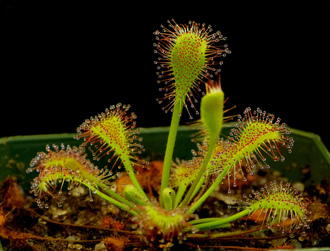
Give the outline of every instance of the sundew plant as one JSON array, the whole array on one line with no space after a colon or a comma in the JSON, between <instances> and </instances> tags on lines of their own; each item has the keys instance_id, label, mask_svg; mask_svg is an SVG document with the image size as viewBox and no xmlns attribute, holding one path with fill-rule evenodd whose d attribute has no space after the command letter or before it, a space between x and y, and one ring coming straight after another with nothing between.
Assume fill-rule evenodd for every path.
<instances>
[{"instance_id":1,"label":"sundew plant","mask_svg":"<svg viewBox=\"0 0 330 251\"><path fill-rule=\"evenodd\" d=\"M244 202L244 207L238 212L227 218L200 218L194 213L218 186L225 180L229 181L228 194L237 187L236 179L239 174L246 181L246 174L254 174L257 168L270 168L269 159L276 161L286 161L282 154L284 148L291 152L294 143L287 126L278 118L260 109L246 108L242 115L229 117L236 120L235 126L227 137L220 137L223 122L227 120L224 107L226 99L217 77L222 63L220 59L231 53L225 42L226 38L218 31L214 32L211 26L194 22L179 25L173 20L168 22L168 27L161 25L161 29L154 32L156 40L153 47L158 59L154 61L157 70L159 89L164 92L164 96L157 99L165 113L172 112L172 117L166 147L160 188L158 192L159 197L156 201L139 183L135 166L145 166L145 162L138 157L144 150L135 120L136 114L129 113L130 105L115 104L104 112L84 121L77 129L76 139L83 139L83 143L77 147L61 145L46 146L46 152L40 152L32 161L28 172L36 171L40 174L33 180L31 189L40 208L49 208L48 202L50 198L57 200L59 208L64 204L63 188L69 189L69 194L74 187L83 186L88 189L91 202L94 196L99 196L132 215L132 219L138 226L137 234L149 245L160 242L182 242L191 235L214 229L230 227L230 223L243 217L257 218L261 215L266 215L261 222L260 229L271 227L280 229L283 233L291 234L309 227L307 204L302 196L288 184L275 181L267 185L260 191L251 193ZM172 160L179 123L183 112L187 112L191 120L196 116L200 131L193 139L199 150L194 152L191 160ZM124 167L124 171L129 175L131 183L125 186L122 194L112 188L117 168ZM95 164L103 157L114 165L99 169ZM94 156L90 161L87 157L88 151Z\"/></svg>"}]
</instances>

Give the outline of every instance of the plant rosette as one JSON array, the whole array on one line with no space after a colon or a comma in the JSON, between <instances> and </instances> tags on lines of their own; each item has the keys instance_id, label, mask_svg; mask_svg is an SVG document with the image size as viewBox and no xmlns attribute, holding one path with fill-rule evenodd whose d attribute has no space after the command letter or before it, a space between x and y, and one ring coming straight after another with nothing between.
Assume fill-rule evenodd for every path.
<instances>
[{"instance_id":1,"label":"plant rosette","mask_svg":"<svg viewBox=\"0 0 330 251\"><path fill-rule=\"evenodd\" d=\"M166 92L164 97L157 99L160 104L166 100L171 101L162 109L173 113L167 141L160 187L159 191L153 191L151 186L147 194L143 189L137 178L138 172L133 168L141 164L137 155L145 150L139 142L143 139L137 135L141 132L136 128L135 113L128 114L131 105L116 104L112 106L104 112L88 119L79 126L75 138L85 140L79 147L61 146L46 147L46 152L40 152L32 161L28 172L37 171L39 175L32 183L31 190L37 198L37 202L40 207L48 208L47 197L56 198L60 207L65 199L61 194L65 181L70 194L73 187L85 186L88 190L92 202L94 194L128 212L133 216L132 220L139 226L137 232L146 243L151 245L155 242L172 242L177 238L181 243L187 233L229 227L231 222L246 216L257 221L262 220L262 226L281 228L282 232L292 234L301 229L309 229L307 205L303 197L290 186L275 182L248 196L243 205L245 209L227 218L213 218L195 219L194 213L226 177L229 183L228 193L237 186L235 177L239 174L246 180L245 173L254 174L255 167L270 168L265 159L269 157L275 161L285 161L281 148L286 148L290 154L294 143L287 125L273 115L258 108L254 111L250 108L245 108L243 116L237 115L238 119L228 137L219 139L225 119L224 113L229 110L224 110L225 96L219 81L215 83L210 79L221 71L213 67L223 64L215 59L231 54L226 45L216 46L216 42L226 40L219 31L212 33L212 27L191 22L187 25L179 25L172 20L167 28L161 26L162 32L156 30L155 52L160 56L155 63L158 70L159 83L164 83L166 87L159 89ZM196 93L202 93L199 124L202 128L199 135L198 152L193 151L192 160L178 160L173 164L173 153L183 106L192 120L187 104L199 114L195 106L197 102ZM117 176L114 168L123 166L131 182L125 186L121 194L114 191L111 183ZM100 169L87 159L87 150L91 150L93 160L97 161L106 157L113 166ZM202 92L199 86L203 82L206 86L206 93ZM159 194L159 202L154 197L154 192Z\"/></svg>"}]
</instances>

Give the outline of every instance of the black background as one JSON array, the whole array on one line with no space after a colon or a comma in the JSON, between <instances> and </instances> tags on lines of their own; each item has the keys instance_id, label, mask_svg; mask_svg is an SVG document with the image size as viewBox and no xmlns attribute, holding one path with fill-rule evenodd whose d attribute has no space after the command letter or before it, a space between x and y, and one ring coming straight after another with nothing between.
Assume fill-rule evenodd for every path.
<instances>
[{"instance_id":1,"label":"black background","mask_svg":"<svg viewBox=\"0 0 330 251\"><path fill-rule=\"evenodd\" d=\"M153 53L155 40L153 32L160 28L160 24L167 25L167 20L174 18L177 23L187 23L190 19L200 23L212 24L214 31L220 30L226 38L232 54L224 58L224 64L221 68L222 87L229 100L225 107L238 106L232 114L241 113L249 105L253 110L258 107L279 117L291 127L319 134L329 149L330 143L328 124L329 99L329 48L329 20L325 5L298 2L289 4L278 2L263 4L250 4L239 2L231 3L220 1L165 2L115 1L104 5L94 2L83 6L75 4L31 1L23 3L18 1L7 1L2 7L4 22L1 39L4 43L1 47L1 60L5 66L1 68L1 106L0 136L73 132L85 119L95 115L111 105L120 102L132 105L132 109L137 115L137 125L141 127L168 126L170 122L170 114L165 114L155 99L164 95L157 90L163 86L157 84L156 67L153 63L158 57ZM189 121L186 111L181 124Z\"/></svg>"}]
</instances>

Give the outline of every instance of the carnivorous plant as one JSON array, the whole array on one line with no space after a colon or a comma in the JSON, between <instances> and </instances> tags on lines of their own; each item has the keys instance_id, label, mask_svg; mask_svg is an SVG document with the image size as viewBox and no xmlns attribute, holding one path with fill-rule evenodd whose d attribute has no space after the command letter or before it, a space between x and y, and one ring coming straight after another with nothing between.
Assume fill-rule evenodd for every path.
<instances>
[{"instance_id":1,"label":"carnivorous plant","mask_svg":"<svg viewBox=\"0 0 330 251\"><path fill-rule=\"evenodd\" d=\"M228 194L236 187L237 175L241 175L246 182L246 173L253 174L257 168L270 168L267 158L277 161L283 161L282 148L292 151L293 143L288 127L273 115L259 109L246 108L242 116L238 116L235 126L227 137L220 137L223 122L227 119L224 108L225 96L219 82L213 80L219 74L222 61L217 60L231 54L227 44L217 45L227 39L218 31L214 32L211 26L191 22L183 25L168 20L168 28L162 25L160 31L154 32L155 37L154 50L158 58L154 63L157 68L158 82L161 86L159 90L164 91L164 96L156 99L166 113L171 112L172 116L166 148L158 201L152 200L139 183L135 167L144 164L137 155L144 150L135 121L136 115L129 112L130 105L117 104L112 106L104 112L84 121L77 129L76 139L83 139L83 143L77 147L61 145L46 146L46 152L40 152L32 161L28 172L36 171L40 174L33 180L31 188L40 207L48 208L47 198L56 199L60 208L65 198L62 191L65 186L71 192L74 187L83 186L88 189L91 201L96 195L130 213L139 227L138 232L147 243L170 241L177 239L181 241L189 234L218 228L229 227L230 223L245 216L249 217L265 215L261 225L274 226L292 234L299 228L308 228L308 214L306 201L290 185L275 181L258 192L253 192L243 204L244 209L227 218L195 218L194 213L210 195L226 178L229 182ZM194 152L191 160L173 160L176 138L183 107L191 118L201 115L198 123L201 132L194 138L199 150ZM111 187L116 174L111 166L100 170L94 163L101 158L108 158L114 167L123 166L132 181L132 185L126 185L123 194L119 194ZM89 160L85 154L92 151L93 160ZM199 109L197 96L202 96Z\"/></svg>"}]
</instances>

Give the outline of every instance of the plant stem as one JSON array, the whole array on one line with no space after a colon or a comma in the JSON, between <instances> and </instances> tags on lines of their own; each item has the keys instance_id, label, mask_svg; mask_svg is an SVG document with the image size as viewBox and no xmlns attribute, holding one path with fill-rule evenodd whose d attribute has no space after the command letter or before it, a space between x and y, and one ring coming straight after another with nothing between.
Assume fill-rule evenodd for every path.
<instances>
[{"instance_id":1,"label":"plant stem","mask_svg":"<svg viewBox=\"0 0 330 251\"><path fill-rule=\"evenodd\" d=\"M233 239L237 239L237 237L247 234L252 233L258 231L264 231L264 230L269 228L269 226L267 225L260 228L257 228L245 231L240 230L232 232L231 231L227 232L223 232L211 234L209 233L205 233L197 234L199 233L191 234L187 234L187 237L190 238L202 238L213 239L220 238ZM272 238L279 238L288 237L286 236L277 236L275 237ZM277 224L271 226L272 229L277 227ZM265 237L266 239L271 238L269 237ZM231 224L227 223L225 224L229 224L229 225ZM260 237L257 239L261 239Z\"/></svg>"},{"instance_id":2,"label":"plant stem","mask_svg":"<svg viewBox=\"0 0 330 251\"><path fill-rule=\"evenodd\" d=\"M188 223L192 225L195 225L208 222L219 220L219 217L216 217L212 218L205 218L194 220L189 221Z\"/></svg>"},{"instance_id":3,"label":"plant stem","mask_svg":"<svg viewBox=\"0 0 330 251\"><path fill-rule=\"evenodd\" d=\"M123 158L123 163L128 174L132 182L135 187L141 194L142 195L148 200L149 200L147 196L140 185L136 177L133 167L132 167L130 159L127 157L128 158Z\"/></svg>"},{"instance_id":4,"label":"plant stem","mask_svg":"<svg viewBox=\"0 0 330 251\"><path fill-rule=\"evenodd\" d=\"M226 218L220 218L217 220L212 221L195 225L194 226L194 227L199 229L199 231L209 230L212 229L220 227L218 226L220 225L231 222L249 214L250 212L249 208L246 209L238 213L233 215Z\"/></svg>"},{"instance_id":5,"label":"plant stem","mask_svg":"<svg viewBox=\"0 0 330 251\"><path fill-rule=\"evenodd\" d=\"M175 203L174 208L176 208L179 204L184 194L184 192L185 192L188 185L189 184L180 183L177 191Z\"/></svg>"},{"instance_id":6,"label":"plant stem","mask_svg":"<svg viewBox=\"0 0 330 251\"><path fill-rule=\"evenodd\" d=\"M218 138L211 137L209 141L209 146L207 154L205 158L202 166L199 172L197 177L193 183L188 191L187 196L186 194L185 198L180 206L186 206L192 198L194 196L192 196L195 190L195 189L203 175L205 171L205 170L209 163L213 153Z\"/></svg>"},{"instance_id":7,"label":"plant stem","mask_svg":"<svg viewBox=\"0 0 330 251\"><path fill-rule=\"evenodd\" d=\"M127 205L123 204L120 202L106 195L97 189L93 186L89 184L85 183L87 182L82 182L83 186L84 185L96 194L107 201L130 213L135 216L138 216L139 214L133 210ZM95 191L97 192L94 192Z\"/></svg>"},{"instance_id":8,"label":"plant stem","mask_svg":"<svg viewBox=\"0 0 330 251\"><path fill-rule=\"evenodd\" d=\"M175 101L172 117L169 133L166 148L164 160L163 170L162 177L161 185L160 198L160 206L164 208L163 194L163 190L169 186L170 169L171 167L172 160L175 143L179 124L183 105L181 101L177 101L176 103Z\"/></svg>"},{"instance_id":9,"label":"plant stem","mask_svg":"<svg viewBox=\"0 0 330 251\"><path fill-rule=\"evenodd\" d=\"M132 208L135 206L129 201L115 192L110 190L107 186L101 183L97 183L98 188L99 187L109 195L113 197L120 202L123 203Z\"/></svg>"},{"instance_id":10,"label":"plant stem","mask_svg":"<svg viewBox=\"0 0 330 251\"><path fill-rule=\"evenodd\" d=\"M221 172L221 173L216 179L214 182L204 194L188 209L187 213L188 215L194 212L209 196L213 191L220 183L223 179L226 174L228 173L231 168L235 163L235 162L229 166Z\"/></svg>"}]
</instances>

